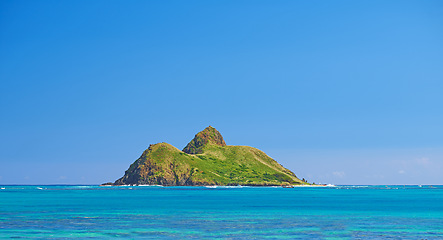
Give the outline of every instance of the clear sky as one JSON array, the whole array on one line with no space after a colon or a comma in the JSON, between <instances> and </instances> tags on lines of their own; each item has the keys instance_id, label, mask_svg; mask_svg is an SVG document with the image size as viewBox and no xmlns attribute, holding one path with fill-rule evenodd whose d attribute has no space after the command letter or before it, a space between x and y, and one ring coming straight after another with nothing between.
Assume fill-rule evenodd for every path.
<instances>
[{"instance_id":1,"label":"clear sky","mask_svg":"<svg viewBox=\"0 0 443 240\"><path fill-rule=\"evenodd\" d=\"M251 1L4 1L0 5L0 184L98 184L118 179L151 143L167 142L181 149L201 130L211 124L220 131L229 145L247 145L259 148L301 177L313 182L340 184L443 184L443 1Z\"/></svg>"}]
</instances>

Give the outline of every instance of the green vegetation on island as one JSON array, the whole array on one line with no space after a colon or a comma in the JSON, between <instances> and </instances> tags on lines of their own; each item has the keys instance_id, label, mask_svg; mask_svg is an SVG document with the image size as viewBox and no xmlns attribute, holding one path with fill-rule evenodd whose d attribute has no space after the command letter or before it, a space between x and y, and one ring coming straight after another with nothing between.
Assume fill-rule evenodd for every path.
<instances>
[{"instance_id":1,"label":"green vegetation on island","mask_svg":"<svg viewBox=\"0 0 443 240\"><path fill-rule=\"evenodd\" d=\"M308 185L308 183L297 178L295 174L282 166L263 152L255 148L246 146L230 146L226 144L221 135L215 128L210 126L195 135L194 139L181 151L168 143L160 143L152 145L129 167L124 176L113 183L109 183L105 185L149 185L182 186L227 185L272 186Z\"/></svg>"}]
</instances>

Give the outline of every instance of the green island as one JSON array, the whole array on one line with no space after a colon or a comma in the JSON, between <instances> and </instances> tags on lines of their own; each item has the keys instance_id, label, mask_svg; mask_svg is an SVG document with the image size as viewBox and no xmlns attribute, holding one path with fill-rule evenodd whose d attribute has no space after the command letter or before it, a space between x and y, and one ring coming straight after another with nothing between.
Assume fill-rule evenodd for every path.
<instances>
[{"instance_id":1,"label":"green island","mask_svg":"<svg viewBox=\"0 0 443 240\"><path fill-rule=\"evenodd\" d=\"M295 174L281 165L263 152L255 148L246 146L231 146L226 144L221 134L214 128L210 126L195 135L195 136L182 151L167 143L159 143L151 145L143 153L129 168L121 178L112 183L106 183L101 185L152 185L175 186L209 186L213 185L224 186L234 186L238 185L249 186L281 186L290 187L296 185L312 185L304 180L300 180Z\"/></svg>"}]
</instances>

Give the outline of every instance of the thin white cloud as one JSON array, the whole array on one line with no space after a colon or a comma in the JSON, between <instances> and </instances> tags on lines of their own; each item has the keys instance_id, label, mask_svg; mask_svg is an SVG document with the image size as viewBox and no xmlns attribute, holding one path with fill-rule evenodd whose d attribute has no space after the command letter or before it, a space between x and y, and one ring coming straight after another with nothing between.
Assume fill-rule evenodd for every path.
<instances>
[{"instance_id":1,"label":"thin white cloud","mask_svg":"<svg viewBox=\"0 0 443 240\"><path fill-rule=\"evenodd\" d=\"M364 177L371 179L384 179L385 177L384 175L378 174L375 174L371 175L367 175Z\"/></svg>"},{"instance_id":2,"label":"thin white cloud","mask_svg":"<svg viewBox=\"0 0 443 240\"><path fill-rule=\"evenodd\" d=\"M416 159L416 163L423 166L429 166L431 164L431 160L430 162L429 158L423 157L422 158Z\"/></svg>"},{"instance_id":3,"label":"thin white cloud","mask_svg":"<svg viewBox=\"0 0 443 240\"><path fill-rule=\"evenodd\" d=\"M332 173L335 177L343 178L345 175L346 174L342 171L336 171Z\"/></svg>"},{"instance_id":4,"label":"thin white cloud","mask_svg":"<svg viewBox=\"0 0 443 240\"><path fill-rule=\"evenodd\" d=\"M407 173L403 170L399 170L398 173L400 174L404 174Z\"/></svg>"}]
</instances>

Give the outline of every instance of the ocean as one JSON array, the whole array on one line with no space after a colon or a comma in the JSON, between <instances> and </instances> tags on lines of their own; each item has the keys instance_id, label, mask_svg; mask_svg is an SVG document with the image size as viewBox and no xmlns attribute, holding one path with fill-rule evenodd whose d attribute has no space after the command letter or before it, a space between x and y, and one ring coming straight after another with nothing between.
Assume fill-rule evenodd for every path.
<instances>
[{"instance_id":1,"label":"ocean","mask_svg":"<svg viewBox=\"0 0 443 240\"><path fill-rule=\"evenodd\" d=\"M282 188L278 187L189 187L131 186L111 187L89 186L0 186L0 238L61 239L304 239L443 239L443 186L354 186Z\"/></svg>"}]
</instances>

